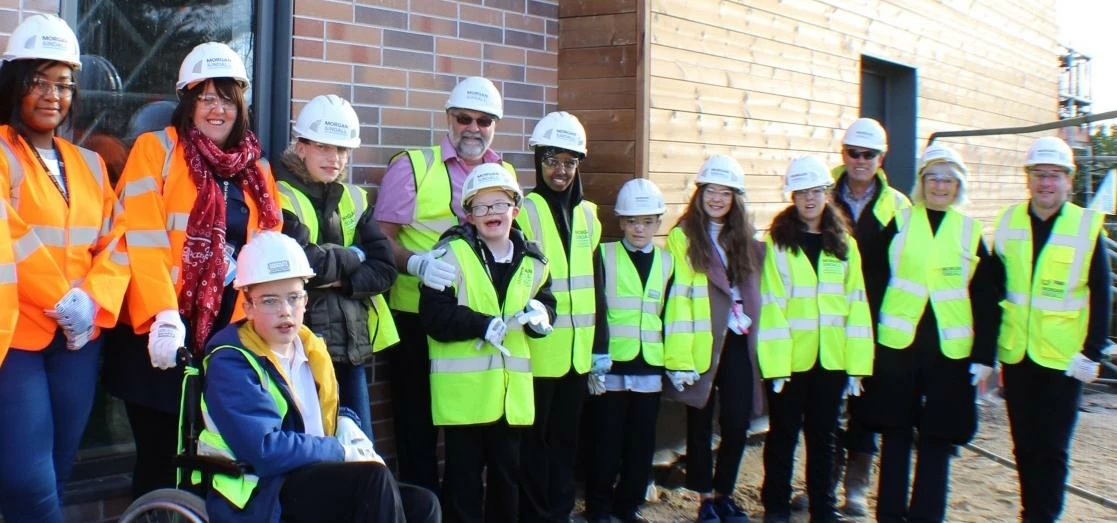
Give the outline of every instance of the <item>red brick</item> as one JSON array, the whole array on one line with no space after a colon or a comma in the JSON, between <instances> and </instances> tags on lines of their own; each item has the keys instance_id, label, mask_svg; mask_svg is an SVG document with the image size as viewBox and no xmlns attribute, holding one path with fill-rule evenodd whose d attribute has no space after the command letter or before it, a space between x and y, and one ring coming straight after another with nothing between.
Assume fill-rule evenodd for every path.
<instances>
[{"instance_id":1,"label":"red brick","mask_svg":"<svg viewBox=\"0 0 1117 523\"><path fill-rule=\"evenodd\" d=\"M383 52L383 58L382 65L407 69L430 71L434 69L433 60L433 55L430 53L423 53L394 49L385 49Z\"/></svg>"},{"instance_id":2,"label":"red brick","mask_svg":"<svg viewBox=\"0 0 1117 523\"><path fill-rule=\"evenodd\" d=\"M477 7L465 5L459 5L459 19L498 27L502 27L504 23L504 13L498 10L482 7Z\"/></svg>"},{"instance_id":3,"label":"red brick","mask_svg":"<svg viewBox=\"0 0 1117 523\"><path fill-rule=\"evenodd\" d=\"M425 110L421 110L400 108L385 107L381 109L381 124L385 126L404 127L423 128L430 129L432 121L432 112Z\"/></svg>"},{"instance_id":4,"label":"red brick","mask_svg":"<svg viewBox=\"0 0 1117 523\"><path fill-rule=\"evenodd\" d=\"M324 55L324 45L321 39L306 39L294 38L292 42L293 57L300 57L321 59Z\"/></svg>"},{"instance_id":5,"label":"red brick","mask_svg":"<svg viewBox=\"0 0 1117 523\"><path fill-rule=\"evenodd\" d=\"M435 61L435 68L436 72L466 76L476 76L482 74L482 66L481 61L458 58L447 56L436 56Z\"/></svg>"},{"instance_id":6,"label":"red brick","mask_svg":"<svg viewBox=\"0 0 1117 523\"><path fill-rule=\"evenodd\" d=\"M60 0L24 0L20 3L26 17L32 11L43 13L54 14L59 13Z\"/></svg>"},{"instance_id":7,"label":"red brick","mask_svg":"<svg viewBox=\"0 0 1117 523\"><path fill-rule=\"evenodd\" d=\"M330 42L327 42L326 49L326 59L330 60L362 64L376 64L380 63L380 49L377 47L372 47L360 45Z\"/></svg>"},{"instance_id":8,"label":"red brick","mask_svg":"<svg viewBox=\"0 0 1117 523\"><path fill-rule=\"evenodd\" d=\"M456 20L452 20L412 14L410 17L410 25L409 29L413 32L429 34L441 36L455 37L458 33L458 28Z\"/></svg>"},{"instance_id":9,"label":"red brick","mask_svg":"<svg viewBox=\"0 0 1117 523\"><path fill-rule=\"evenodd\" d=\"M526 73L525 81L529 83L534 83L549 86L557 85L558 72L554 69L544 69L528 67Z\"/></svg>"},{"instance_id":10,"label":"red brick","mask_svg":"<svg viewBox=\"0 0 1117 523\"><path fill-rule=\"evenodd\" d=\"M391 29L385 29L383 37L383 46L422 52L434 52L434 37L430 35L418 34L411 31L403 31Z\"/></svg>"},{"instance_id":11,"label":"red brick","mask_svg":"<svg viewBox=\"0 0 1117 523\"><path fill-rule=\"evenodd\" d=\"M483 75L488 78L494 80L500 79L522 82L525 76L524 65L517 65L489 62L484 64L484 70Z\"/></svg>"},{"instance_id":12,"label":"red brick","mask_svg":"<svg viewBox=\"0 0 1117 523\"><path fill-rule=\"evenodd\" d=\"M545 102L549 104L558 104L558 91L557 87L546 86Z\"/></svg>"},{"instance_id":13,"label":"red brick","mask_svg":"<svg viewBox=\"0 0 1117 523\"><path fill-rule=\"evenodd\" d=\"M345 64L330 63L317 60L310 60L297 58L292 61L292 77L296 78L312 80L332 80L340 82L349 82L353 75L353 66Z\"/></svg>"},{"instance_id":14,"label":"red brick","mask_svg":"<svg viewBox=\"0 0 1117 523\"><path fill-rule=\"evenodd\" d=\"M559 45L557 36L548 36L546 39L546 49L551 52L557 52L559 48Z\"/></svg>"},{"instance_id":15,"label":"red brick","mask_svg":"<svg viewBox=\"0 0 1117 523\"><path fill-rule=\"evenodd\" d=\"M419 108L442 112L448 97L448 93L442 92L428 92L411 90L409 93L407 107L419 109ZM444 121L441 125L445 125Z\"/></svg>"},{"instance_id":16,"label":"red brick","mask_svg":"<svg viewBox=\"0 0 1117 523\"><path fill-rule=\"evenodd\" d=\"M348 84L341 84L334 82L311 81L299 79L292 79L292 99L309 100L316 96L326 94L334 94L346 99L351 99L351 94Z\"/></svg>"},{"instance_id":17,"label":"red brick","mask_svg":"<svg viewBox=\"0 0 1117 523\"><path fill-rule=\"evenodd\" d=\"M324 22L320 20L311 19L295 16L293 23L293 35L297 37L323 38L324 34Z\"/></svg>"},{"instance_id":18,"label":"red brick","mask_svg":"<svg viewBox=\"0 0 1117 523\"><path fill-rule=\"evenodd\" d=\"M530 127L526 127L529 121L522 118L510 116L500 119L497 125L497 134L503 134L522 135L529 134L533 128L536 120L530 120Z\"/></svg>"},{"instance_id":19,"label":"red brick","mask_svg":"<svg viewBox=\"0 0 1117 523\"><path fill-rule=\"evenodd\" d=\"M414 12L456 19L458 16L458 3L444 0L412 0L411 9Z\"/></svg>"},{"instance_id":20,"label":"red brick","mask_svg":"<svg viewBox=\"0 0 1117 523\"><path fill-rule=\"evenodd\" d=\"M526 143L523 134L511 134L503 135L499 134L495 136L491 147L495 150L502 150L521 151L526 149Z\"/></svg>"},{"instance_id":21,"label":"red brick","mask_svg":"<svg viewBox=\"0 0 1117 523\"><path fill-rule=\"evenodd\" d=\"M357 65L355 68L354 83L393 87L407 87L407 72L396 68Z\"/></svg>"},{"instance_id":22,"label":"red brick","mask_svg":"<svg viewBox=\"0 0 1117 523\"><path fill-rule=\"evenodd\" d=\"M408 72L409 88L414 89L441 91L449 92L458 82L457 78L452 75L442 75L438 74L414 71Z\"/></svg>"},{"instance_id":23,"label":"red brick","mask_svg":"<svg viewBox=\"0 0 1117 523\"><path fill-rule=\"evenodd\" d=\"M529 32L537 33L541 33L545 32L545 19L539 17L529 16L513 13L506 13L504 19L505 26L509 28L513 28Z\"/></svg>"},{"instance_id":24,"label":"red brick","mask_svg":"<svg viewBox=\"0 0 1117 523\"><path fill-rule=\"evenodd\" d=\"M294 10L296 16L304 16L312 18L345 21L353 21L354 17L354 10L352 2L339 2L327 0L299 0L295 2Z\"/></svg>"},{"instance_id":25,"label":"red brick","mask_svg":"<svg viewBox=\"0 0 1117 523\"><path fill-rule=\"evenodd\" d=\"M380 47L382 39L382 30L378 28L355 24L331 22L327 24L326 31L327 37L331 40L348 42L361 44Z\"/></svg>"},{"instance_id":26,"label":"red brick","mask_svg":"<svg viewBox=\"0 0 1117 523\"><path fill-rule=\"evenodd\" d=\"M485 44L483 56L485 60L489 60L508 63L522 64L525 59L525 50L522 48L505 46L494 44Z\"/></svg>"},{"instance_id":27,"label":"red brick","mask_svg":"<svg viewBox=\"0 0 1117 523\"><path fill-rule=\"evenodd\" d=\"M361 5L368 5L378 7L406 10L408 7L408 0L358 0L354 3Z\"/></svg>"},{"instance_id":28,"label":"red brick","mask_svg":"<svg viewBox=\"0 0 1117 523\"><path fill-rule=\"evenodd\" d=\"M525 0L485 0L484 2L486 6L520 13L525 12Z\"/></svg>"},{"instance_id":29,"label":"red brick","mask_svg":"<svg viewBox=\"0 0 1117 523\"><path fill-rule=\"evenodd\" d=\"M437 38L435 41L435 54L439 56L454 56L478 59L482 58L482 43L467 41L455 38Z\"/></svg>"},{"instance_id":30,"label":"red brick","mask_svg":"<svg viewBox=\"0 0 1117 523\"><path fill-rule=\"evenodd\" d=\"M526 52L527 56L526 65L533 67L558 69L558 54L554 51L544 52L540 51L528 50Z\"/></svg>"}]
</instances>

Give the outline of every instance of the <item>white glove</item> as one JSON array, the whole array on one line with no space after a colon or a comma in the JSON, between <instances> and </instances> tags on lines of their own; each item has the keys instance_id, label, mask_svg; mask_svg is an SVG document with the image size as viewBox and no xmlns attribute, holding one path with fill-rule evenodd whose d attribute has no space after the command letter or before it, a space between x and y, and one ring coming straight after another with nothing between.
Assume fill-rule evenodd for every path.
<instances>
[{"instance_id":1,"label":"white glove","mask_svg":"<svg viewBox=\"0 0 1117 523\"><path fill-rule=\"evenodd\" d=\"M546 335L552 331L552 327L549 316L545 307L542 303L535 299L530 299L523 311L517 313L514 317L521 325L527 325L534 331L539 334Z\"/></svg>"},{"instance_id":2,"label":"white glove","mask_svg":"<svg viewBox=\"0 0 1117 523\"><path fill-rule=\"evenodd\" d=\"M969 367L969 372L972 376L971 385L976 387L978 384L987 379L993 374L994 368L990 366L979 363L971 363Z\"/></svg>"},{"instance_id":3,"label":"white glove","mask_svg":"<svg viewBox=\"0 0 1117 523\"><path fill-rule=\"evenodd\" d=\"M385 464L384 460L375 450L372 442L353 420L347 416L338 415L337 422L336 436L344 449L346 462L377 462L381 464Z\"/></svg>"},{"instance_id":4,"label":"white glove","mask_svg":"<svg viewBox=\"0 0 1117 523\"><path fill-rule=\"evenodd\" d=\"M67 339L67 349L72 350L78 350L88 343L93 333L93 322L96 311L96 305L91 299L86 292L79 288L71 288L58 302L53 309L48 309L44 311L47 316L55 319L63 331Z\"/></svg>"},{"instance_id":5,"label":"white glove","mask_svg":"<svg viewBox=\"0 0 1117 523\"><path fill-rule=\"evenodd\" d=\"M489 324L483 339L478 340L474 348L479 351L486 341L506 357L511 357L511 353L502 343L507 332L507 325L500 317L493 317Z\"/></svg>"},{"instance_id":6,"label":"white glove","mask_svg":"<svg viewBox=\"0 0 1117 523\"><path fill-rule=\"evenodd\" d=\"M751 319L743 310L742 304L735 302L729 312L728 323L727 322L728 329L736 334L741 335L747 334L752 323Z\"/></svg>"},{"instance_id":7,"label":"white glove","mask_svg":"<svg viewBox=\"0 0 1117 523\"><path fill-rule=\"evenodd\" d=\"M603 374L590 373L587 377L587 381L588 389L590 394L596 396L602 395L606 392L605 375Z\"/></svg>"},{"instance_id":8,"label":"white glove","mask_svg":"<svg viewBox=\"0 0 1117 523\"><path fill-rule=\"evenodd\" d=\"M790 380L790 378L776 378L771 381L772 385L772 391L778 394L781 393L785 386Z\"/></svg>"},{"instance_id":9,"label":"white glove","mask_svg":"<svg viewBox=\"0 0 1117 523\"><path fill-rule=\"evenodd\" d=\"M693 384L698 381L699 377L698 373L694 371L665 371L672 384L675 389L680 392L684 391L685 387Z\"/></svg>"},{"instance_id":10,"label":"white glove","mask_svg":"<svg viewBox=\"0 0 1117 523\"><path fill-rule=\"evenodd\" d=\"M440 248L428 252L422 255L414 254L409 257L407 263L407 273L420 278L423 284L433 289L441 291L452 284L457 274L454 265L438 260L446 253L446 248Z\"/></svg>"},{"instance_id":11,"label":"white glove","mask_svg":"<svg viewBox=\"0 0 1117 523\"><path fill-rule=\"evenodd\" d=\"M853 396L859 398L864 390L861 377L853 376L848 377L847 385L844 392L845 397Z\"/></svg>"},{"instance_id":12,"label":"white glove","mask_svg":"<svg viewBox=\"0 0 1117 523\"><path fill-rule=\"evenodd\" d=\"M159 369L170 369L176 367L176 358L178 349L185 345L186 330L177 310L166 310L158 313L149 333L148 349L152 367Z\"/></svg>"},{"instance_id":13,"label":"white glove","mask_svg":"<svg viewBox=\"0 0 1117 523\"><path fill-rule=\"evenodd\" d=\"M592 366L590 372L592 374L602 376L610 371L612 366L611 358L609 354L592 354Z\"/></svg>"},{"instance_id":14,"label":"white glove","mask_svg":"<svg viewBox=\"0 0 1117 523\"><path fill-rule=\"evenodd\" d=\"M1074 355L1065 373L1066 376L1071 377L1085 383L1091 383L1098 379L1100 371L1100 363L1091 360L1080 353Z\"/></svg>"}]
</instances>

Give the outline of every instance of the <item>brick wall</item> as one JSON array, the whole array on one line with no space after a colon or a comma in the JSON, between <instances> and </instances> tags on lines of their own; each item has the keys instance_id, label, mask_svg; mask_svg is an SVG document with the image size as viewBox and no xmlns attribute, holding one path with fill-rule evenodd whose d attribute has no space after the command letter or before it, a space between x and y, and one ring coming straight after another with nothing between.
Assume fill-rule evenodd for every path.
<instances>
[{"instance_id":1,"label":"brick wall","mask_svg":"<svg viewBox=\"0 0 1117 523\"><path fill-rule=\"evenodd\" d=\"M445 103L451 88L464 76L481 75L493 80L504 97L505 117L499 122L493 147L519 168L521 182L534 185L534 172L526 141L537 120L557 106L558 1L535 0L396 0L358 1L296 0L294 4L292 83L292 115L296 115L304 103L318 94L336 94L352 101L362 123L362 146L354 155L353 182L373 186L378 183L391 156L404 149L437 143L446 132ZM394 455L394 435L391 420L390 391L384 379L387 369L380 362L372 388L374 429L379 450Z\"/></svg>"}]
</instances>

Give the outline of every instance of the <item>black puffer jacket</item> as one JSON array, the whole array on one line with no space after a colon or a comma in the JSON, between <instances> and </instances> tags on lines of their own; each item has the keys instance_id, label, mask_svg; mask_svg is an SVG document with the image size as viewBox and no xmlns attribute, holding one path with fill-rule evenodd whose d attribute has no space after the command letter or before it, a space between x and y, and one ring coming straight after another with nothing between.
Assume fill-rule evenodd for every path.
<instances>
[{"instance_id":1,"label":"black puffer jacket","mask_svg":"<svg viewBox=\"0 0 1117 523\"><path fill-rule=\"evenodd\" d=\"M332 359L336 362L358 365L370 362L373 354L368 328L369 299L388 290L398 275L393 263L390 244L373 217L371 204L358 219L354 244L365 253L366 259L362 263L357 254L344 246L338 207L346 192L342 184L311 181L301 160L289 149L274 168L277 181L289 183L294 189L307 196L316 210L319 228L316 243L310 243L310 230L292 213L284 209L284 233L294 238L303 246L311 266L317 275L308 284L309 295L305 323L310 329L324 339Z\"/></svg>"}]
</instances>

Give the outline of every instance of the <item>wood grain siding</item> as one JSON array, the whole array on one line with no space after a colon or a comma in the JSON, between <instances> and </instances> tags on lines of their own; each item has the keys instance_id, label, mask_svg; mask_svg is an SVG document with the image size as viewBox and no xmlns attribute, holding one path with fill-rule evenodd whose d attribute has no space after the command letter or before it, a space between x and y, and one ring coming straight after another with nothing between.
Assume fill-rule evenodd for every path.
<instances>
[{"instance_id":1,"label":"wood grain siding","mask_svg":"<svg viewBox=\"0 0 1117 523\"><path fill-rule=\"evenodd\" d=\"M867 56L912 67L917 71L917 150L921 151L929 134L936 131L1014 126L1056 120L1058 46L1055 41L1054 0L1037 1L975 0L963 4L904 0L866 0L852 3L829 0L745 1L739 0L647 0L648 78L648 176L666 192L670 210L666 222L672 222L693 190L693 177L706 157L719 152L737 158L745 169L751 211L759 227L766 228L773 214L788 204L782 190L784 168L795 155L814 154L836 165L844 128L860 115L861 58ZM999 207L1026 196L1019 165L1031 136L1007 136L951 141L970 164L968 211L988 224ZM577 95L568 95L560 91L560 99L578 103Z\"/></svg>"},{"instance_id":2,"label":"wood grain siding","mask_svg":"<svg viewBox=\"0 0 1117 523\"><path fill-rule=\"evenodd\" d=\"M646 155L646 83L644 79L646 57L641 36L646 18L644 0L564 0L559 3L558 107L577 115L588 132L588 158L581 171L586 197L598 203L605 234L615 238L619 232L612 208L617 190L624 182L645 171Z\"/></svg>"}]
</instances>

